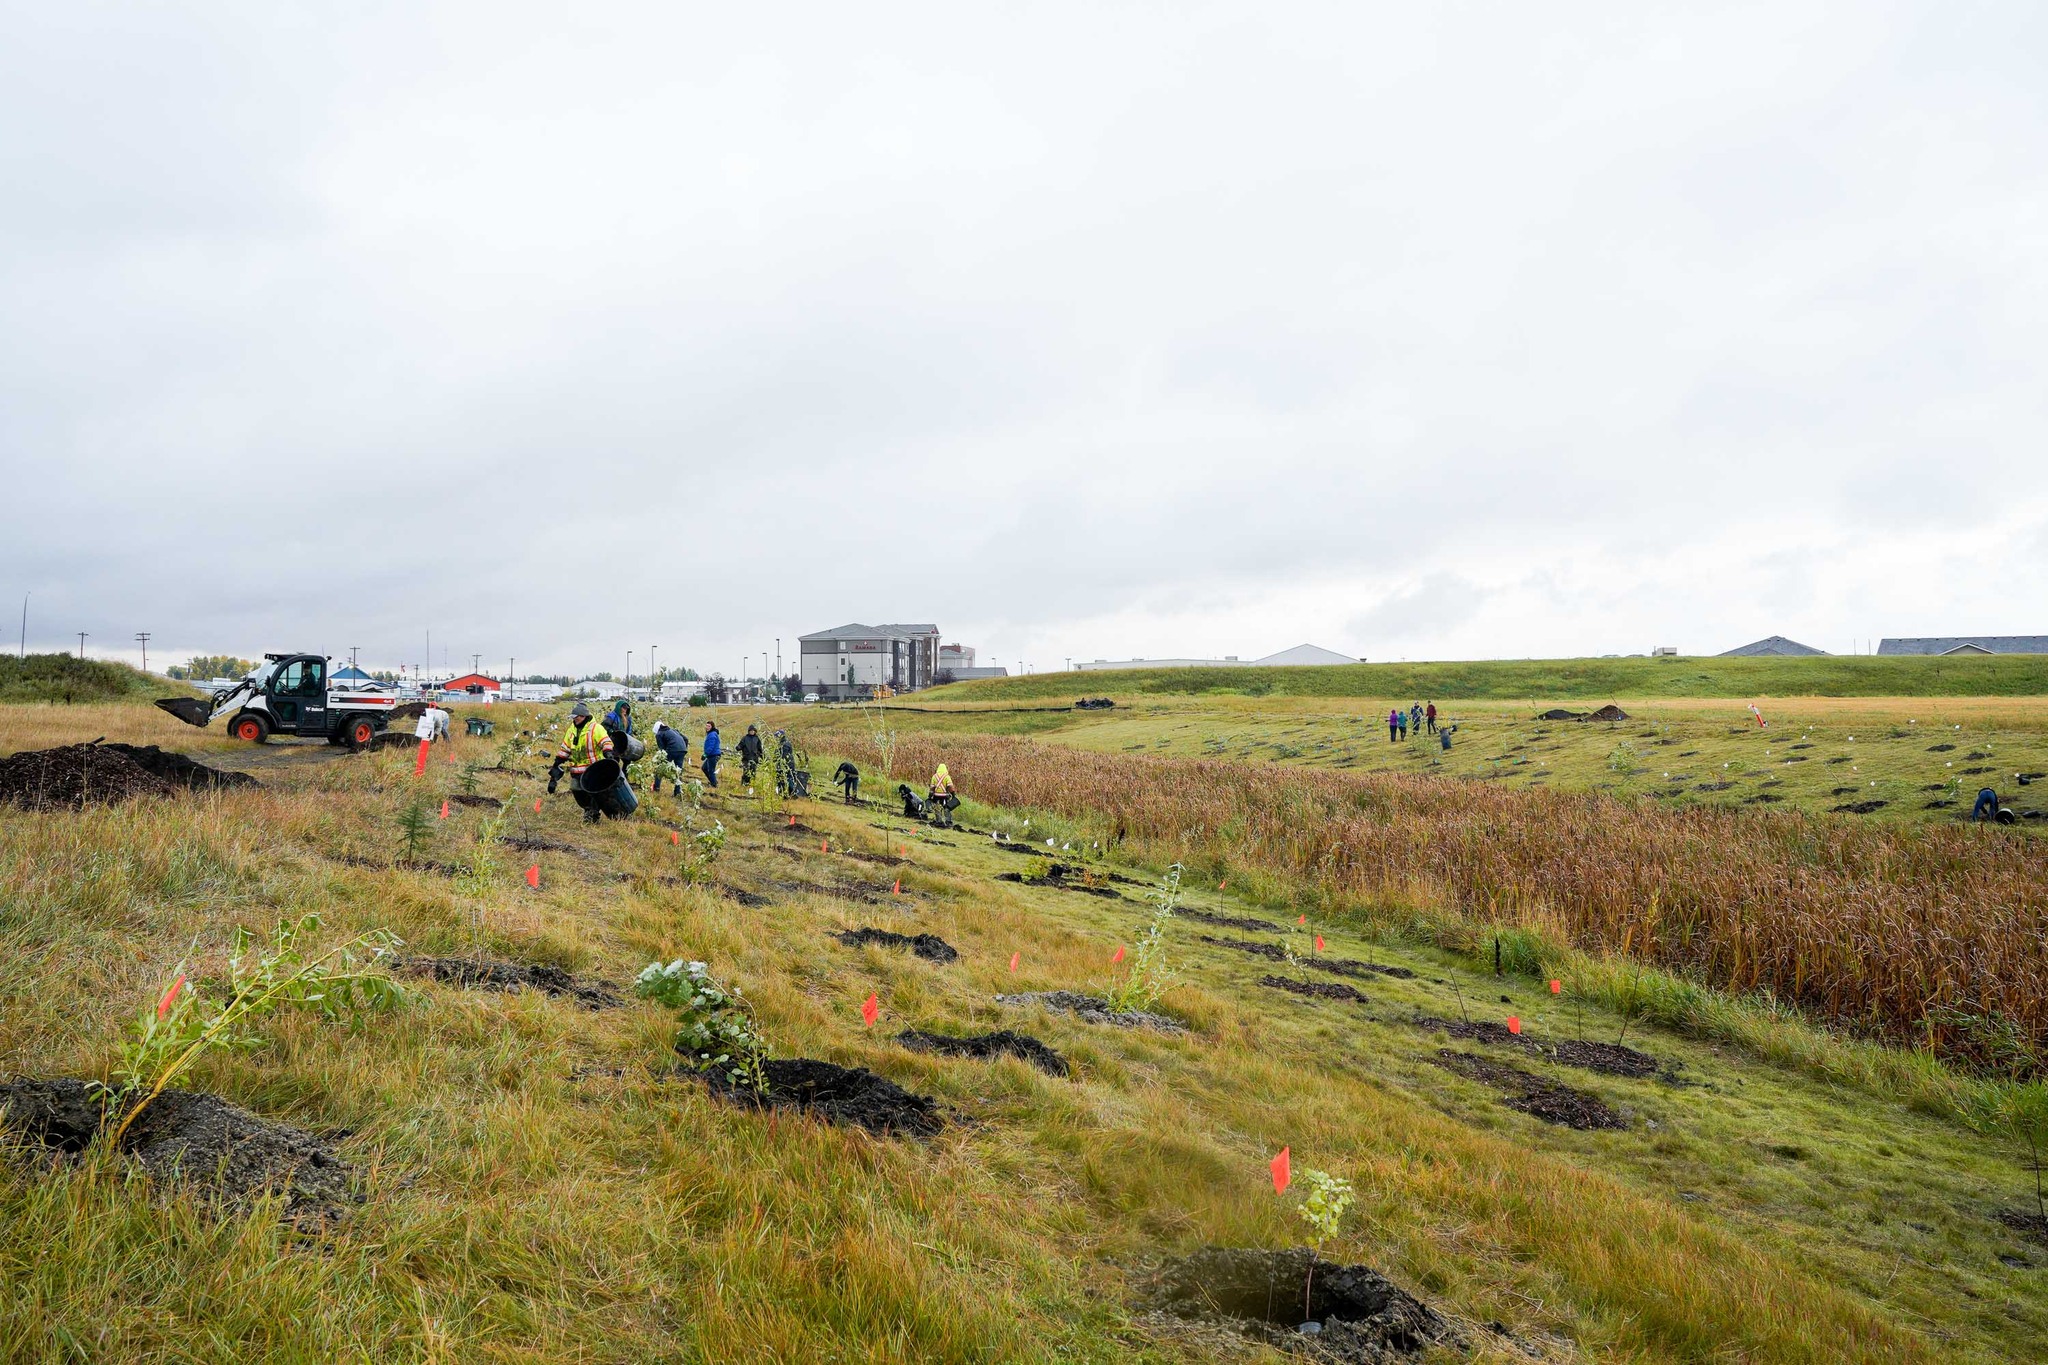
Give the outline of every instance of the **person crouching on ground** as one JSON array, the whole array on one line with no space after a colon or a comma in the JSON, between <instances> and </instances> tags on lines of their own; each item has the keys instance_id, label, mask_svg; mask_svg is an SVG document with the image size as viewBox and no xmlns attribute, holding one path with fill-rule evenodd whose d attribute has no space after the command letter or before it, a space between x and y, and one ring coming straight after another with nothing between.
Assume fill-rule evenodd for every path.
<instances>
[{"instance_id":1,"label":"person crouching on ground","mask_svg":"<svg viewBox=\"0 0 2048 1365\"><path fill-rule=\"evenodd\" d=\"M738 745L738 750L742 763L742 778L744 783L751 784L764 754L763 744L756 725L750 724Z\"/></svg>"},{"instance_id":2,"label":"person crouching on ground","mask_svg":"<svg viewBox=\"0 0 2048 1365\"><path fill-rule=\"evenodd\" d=\"M842 761L835 772L834 781L843 788L845 804L858 804L858 792L860 777L858 768L849 761Z\"/></svg>"},{"instance_id":3,"label":"person crouching on ground","mask_svg":"<svg viewBox=\"0 0 2048 1365\"><path fill-rule=\"evenodd\" d=\"M571 779L571 794L589 821L595 823L599 817L596 795L583 789L582 778L589 766L613 754L613 743L606 729L594 720L586 703L578 702L572 709L569 728L557 757L557 762L565 764Z\"/></svg>"},{"instance_id":4,"label":"person crouching on ground","mask_svg":"<svg viewBox=\"0 0 2048 1365\"><path fill-rule=\"evenodd\" d=\"M714 790L718 787L717 776L717 766L722 753L721 739L715 722L707 722L701 750L701 767L709 786Z\"/></svg>"},{"instance_id":5,"label":"person crouching on ground","mask_svg":"<svg viewBox=\"0 0 2048 1365\"><path fill-rule=\"evenodd\" d=\"M662 722L657 722L654 731L654 740L660 751L679 772L675 782L676 790L680 795L681 773L686 770L689 759L689 743L686 735ZM653 792L659 793L662 778L657 770L652 787Z\"/></svg>"}]
</instances>

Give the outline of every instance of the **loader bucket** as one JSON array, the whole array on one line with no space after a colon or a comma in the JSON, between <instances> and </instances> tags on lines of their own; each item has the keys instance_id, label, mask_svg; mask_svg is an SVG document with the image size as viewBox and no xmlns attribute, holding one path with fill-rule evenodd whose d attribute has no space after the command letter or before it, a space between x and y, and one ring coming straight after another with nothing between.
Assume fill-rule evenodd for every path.
<instances>
[{"instance_id":1,"label":"loader bucket","mask_svg":"<svg viewBox=\"0 0 2048 1365\"><path fill-rule=\"evenodd\" d=\"M203 728L209 724L213 708L209 702L194 698L162 698L155 702L156 706L188 724Z\"/></svg>"}]
</instances>

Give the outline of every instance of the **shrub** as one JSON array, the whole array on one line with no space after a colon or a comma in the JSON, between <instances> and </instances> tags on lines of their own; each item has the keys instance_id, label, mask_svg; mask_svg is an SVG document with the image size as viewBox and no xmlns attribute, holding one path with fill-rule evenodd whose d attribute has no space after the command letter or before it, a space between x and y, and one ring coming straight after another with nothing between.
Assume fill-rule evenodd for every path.
<instances>
[{"instance_id":1,"label":"shrub","mask_svg":"<svg viewBox=\"0 0 2048 1365\"><path fill-rule=\"evenodd\" d=\"M1102 997L1113 1011L1148 1010L1178 981L1178 973L1166 964L1164 956L1164 934L1179 906L1183 865L1174 863L1151 893L1156 908L1131 955L1123 977L1113 979Z\"/></svg>"},{"instance_id":2,"label":"shrub","mask_svg":"<svg viewBox=\"0 0 2048 1365\"><path fill-rule=\"evenodd\" d=\"M705 962L676 960L666 964L650 963L635 980L635 994L678 1010L682 1020L673 1046L699 1071L721 1071L732 1084L759 1090L764 1087L768 1050L757 1029L751 1009L737 990L727 991L711 977Z\"/></svg>"}]
</instances>

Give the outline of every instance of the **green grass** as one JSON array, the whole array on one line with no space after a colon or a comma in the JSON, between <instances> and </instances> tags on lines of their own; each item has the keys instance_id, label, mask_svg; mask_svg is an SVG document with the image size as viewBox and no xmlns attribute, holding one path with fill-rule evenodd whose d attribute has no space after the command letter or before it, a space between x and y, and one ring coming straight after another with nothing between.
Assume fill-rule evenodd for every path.
<instances>
[{"instance_id":1,"label":"green grass","mask_svg":"<svg viewBox=\"0 0 2048 1365\"><path fill-rule=\"evenodd\" d=\"M191 688L146 674L124 664L78 658L67 654L40 654L23 657L0 656L0 703L34 703L87 704L192 695Z\"/></svg>"},{"instance_id":2,"label":"green grass","mask_svg":"<svg viewBox=\"0 0 2048 1365\"><path fill-rule=\"evenodd\" d=\"M1497 1319L1527 1339L1562 1338L1592 1361L1994 1361L2029 1358L2048 1334L2048 1256L1993 1221L2028 1188L2015 1153L1877 1093L1742 1049L1639 1024L1629 1039L1679 1067L1682 1083L1626 1081L1534 1064L1630 1113L1627 1132L1578 1133L1546 1126L1429 1064L1442 1041L1410 1018L1520 1015L1533 1036L1615 1038L1615 1014L1445 948L1380 945L1347 923L1318 923L1332 953L1410 966L1416 979L1365 981L1369 1006L1310 1002L1256 984L1277 965L1197 940L1248 936L1182 919L1169 938L1186 978L1161 1004L1192 1027L1182 1039L1126 1033L993 1004L998 990L1098 987L1145 918L1144 906L994 880L1027 861L971 836L909 829L876 806L800 803L809 836L730 786L704 813L733 831L716 876L772 898L749 910L707 888L674 885L667 794L631 824L584 827L561 797L533 812L537 783L490 773L486 790L516 797L512 830L576 844L583 855L541 853L542 888L528 892L518 856L488 885L357 863L392 855L392 818L413 782L409 754L351 756L309 744L304 761L263 765L264 789L63 817L0 812L0 1073L102 1075L119 1029L191 947L217 956L230 928L319 907L338 936L388 924L423 952L491 951L623 982L652 957L699 956L750 995L778 1052L864 1065L942 1101L958 1120L929 1146L735 1112L669 1074L671 1020L646 1004L593 1014L562 1001L419 986L414 1005L353 1032L288 1018L265 1049L205 1062L195 1081L264 1114L351 1133L341 1151L366 1172L370 1201L320 1238L288 1237L268 1214L223 1215L101 1163L57 1171L0 1162L0 1358L10 1361L1195 1361L1218 1357L1148 1326L1130 1296L1147 1259L1205 1244L1292 1245L1302 1228L1264 1173L1277 1148L1358 1184L1360 1210L1326 1254L1377 1265L1463 1323L1481 1362L1522 1359L1479 1325ZM1040 1035L1076 1063L1077 1077L911 1054L890 1042L897 1028L1008 1028ZM826 937L853 924L942 935L963 953L950 967ZM969 805L969 819L1065 843L1081 826ZM1196 908L1282 917L1280 909L1206 884L1190 897ZM480 816L457 806L427 856L454 862ZM909 853L900 900L887 890L897 871L845 857L846 848ZM33 709L26 730L67 740L63 708ZM457 768L436 757L426 784L452 791ZM870 990L884 1011L871 1033L857 1013ZM457 756L489 753L494 742L456 739Z\"/></svg>"},{"instance_id":3,"label":"green grass","mask_svg":"<svg viewBox=\"0 0 2048 1365\"><path fill-rule=\"evenodd\" d=\"M1413 700L1520 699L1599 702L1618 698L1689 697L2007 697L2048 695L2048 656L1890 657L1822 656L1814 657L1527 660L1359 664L1318 667L1227 667L1044 673L960 683L921 694L921 700L971 702L1182 695L1217 695L1392 698L1404 705Z\"/></svg>"}]
</instances>

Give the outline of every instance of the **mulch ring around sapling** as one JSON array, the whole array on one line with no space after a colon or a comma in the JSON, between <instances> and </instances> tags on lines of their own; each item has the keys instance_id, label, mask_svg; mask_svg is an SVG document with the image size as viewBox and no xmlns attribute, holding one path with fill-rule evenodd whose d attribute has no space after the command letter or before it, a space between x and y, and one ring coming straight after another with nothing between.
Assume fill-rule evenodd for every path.
<instances>
[{"instance_id":1,"label":"mulch ring around sapling","mask_svg":"<svg viewBox=\"0 0 2048 1365\"><path fill-rule=\"evenodd\" d=\"M1463 1345L1452 1325L1433 1309L1369 1267L1322 1260L1305 1248L1266 1250L1211 1247L1163 1264L1140 1289L1148 1323L1179 1339L1208 1337L1214 1354L1237 1356L1246 1340L1315 1360L1354 1365L1376 1365L1420 1354L1439 1344Z\"/></svg>"},{"instance_id":2,"label":"mulch ring around sapling","mask_svg":"<svg viewBox=\"0 0 2048 1365\"><path fill-rule=\"evenodd\" d=\"M496 808L504 804L498 799L478 794L464 793L452 793L446 799L453 804L473 808Z\"/></svg>"},{"instance_id":3,"label":"mulch ring around sapling","mask_svg":"<svg viewBox=\"0 0 2048 1365\"><path fill-rule=\"evenodd\" d=\"M2048 1218L2035 1210L2009 1210L2000 1210L1995 1215L1996 1221L2011 1230L2043 1246L2048 1246Z\"/></svg>"},{"instance_id":4,"label":"mulch ring around sapling","mask_svg":"<svg viewBox=\"0 0 2048 1365\"><path fill-rule=\"evenodd\" d=\"M1185 1032L1185 1026L1166 1016L1142 1010L1114 1011L1100 998L1071 991L1055 990L1051 991L995 995L995 1003L1013 1005L1039 1005L1051 1011L1070 1014L1086 1022L1127 1028L1140 1027L1175 1033Z\"/></svg>"},{"instance_id":5,"label":"mulch ring around sapling","mask_svg":"<svg viewBox=\"0 0 2048 1365\"><path fill-rule=\"evenodd\" d=\"M832 936L847 945L856 948L872 944L887 947L907 947L918 957L941 964L954 962L959 956L957 950L934 934L924 933L912 936L868 927L837 932Z\"/></svg>"},{"instance_id":6,"label":"mulch ring around sapling","mask_svg":"<svg viewBox=\"0 0 2048 1365\"><path fill-rule=\"evenodd\" d=\"M1368 1003L1368 997L1354 988L1341 983L1308 981L1272 975L1261 977L1259 984L1271 988L1281 990L1308 997L1363 1003Z\"/></svg>"},{"instance_id":7,"label":"mulch ring around sapling","mask_svg":"<svg viewBox=\"0 0 2048 1365\"><path fill-rule=\"evenodd\" d=\"M507 836L500 841L507 847L524 852L540 852L567 853L581 857L588 857L587 851L582 848L568 843L537 836Z\"/></svg>"},{"instance_id":8,"label":"mulch ring around sapling","mask_svg":"<svg viewBox=\"0 0 2048 1365\"><path fill-rule=\"evenodd\" d=\"M1424 1016L1414 1020L1416 1027L1445 1033L1454 1038L1516 1047L1536 1056L1614 1076L1639 1079L1657 1075L1661 1063L1651 1055L1619 1043L1578 1040L1550 1042L1511 1032L1505 1025L1494 1021L1464 1022Z\"/></svg>"},{"instance_id":9,"label":"mulch ring around sapling","mask_svg":"<svg viewBox=\"0 0 2048 1365\"><path fill-rule=\"evenodd\" d=\"M81 810L88 806L110 805L138 797L165 797L188 791L207 791L259 784L247 775L216 770L153 747L95 742L15 753L0 760L0 799L32 811Z\"/></svg>"},{"instance_id":10,"label":"mulch ring around sapling","mask_svg":"<svg viewBox=\"0 0 2048 1365\"><path fill-rule=\"evenodd\" d=\"M736 886L720 883L714 888L721 896L745 907L758 908L769 906L773 903L772 898Z\"/></svg>"},{"instance_id":11,"label":"mulch ring around sapling","mask_svg":"<svg viewBox=\"0 0 2048 1365\"><path fill-rule=\"evenodd\" d=\"M898 1041L911 1050L948 1056L988 1059L1004 1055L1015 1056L1057 1077L1065 1078L1071 1074L1071 1067L1060 1054L1036 1038L1010 1030L963 1037L939 1034L918 1030L908 1030L898 1035Z\"/></svg>"},{"instance_id":12,"label":"mulch ring around sapling","mask_svg":"<svg viewBox=\"0 0 2048 1365\"><path fill-rule=\"evenodd\" d=\"M263 1119L212 1095L173 1089L164 1091L138 1115L123 1136L120 1148L159 1180L180 1182L215 1195L230 1206L245 1206L266 1195L282 1196L286 1215L296 1222L320 1222L361 1200L352 1185L353 1168L338 1157L327 1142L295 1126ZM60 1159L83 1152L102 1133L118 1125L118 1118L82 1080L60 1079L0 1082L0 1129Z\"/></svg>"},{"instance_id":13,"label":"mulch ring around sapling","mask_svg":"<svg viewBox=\"0 0 2048 1365\"><path fill-rule=\"evenodd\" d=\"M588 1009L618 1008L625 1003L622 998L609 988L597 983L580 981L564 969L548 964L524 964L491 959L412 957L398 963L399 970L455 987L515 993L535 989L551 996L571 998Z\"/></svg>"},{"instance_id":14,"label":"mulch ring around sapling","mask_svg":"<svg viewBox=\"0 0 2048 1365\"><path fill-rule=\"evenodd\" d=\"M903 1135L929 1138L942 1130L946 1123L937 1103L928 1097L917 1095L864 1068L848 1068L812 1059L767 1060L762 1066L765 1083L761 1089L733 1082L722 1067L698 1073L718 1099L746 1108L799 1111L835 1125L859 1127L878 1136Z\"/></svg>"},{"instance_id":15,"label":"mulch ring around sapling","mask_svg":"<svg viewBox=\"0 0 2048 1365\"><path fill-rule=\"evenodd\" d=\"M1105 898L1122 899L1123 895L1112 886L1107 884L1108 878L1073 865L1054 863L1039 877L1031 877L1021 872L1011 871L997 874L995 880L1032 886L1040 886L1079 892Z\"/></svg>"},{"instance_id":16,"label":"mulch ring around sapling","mask_svg":"<svg viewBox=\"0 0 2048 1365\"><path fill-rule=\"evenodd\" d=\"M1404 968L1318 954L1310 957L1296 959L1297 965L1355 979L1364 979L1376 975L1412 980L1416 973ZM1200 935L1199 941L1262 957L1275 962L1288 962L1288 954L1282 946L1260 942Z\"/></svg>"},{"instance_id":17,"label":"mulch ring around sapling","mask_svg":"<svg viewBox=\"0 0 2048 1365\"><path fill-rule=\"evenodd\" d=\"M1580 1130L1625 1129L1628 1124L1599 1098L1563 1084L1478 1055L1442 1049L1434 1060L1435 1064L1501 1092L1505 1105L1548 1122Z\"/></svg>"}]
</instances>

